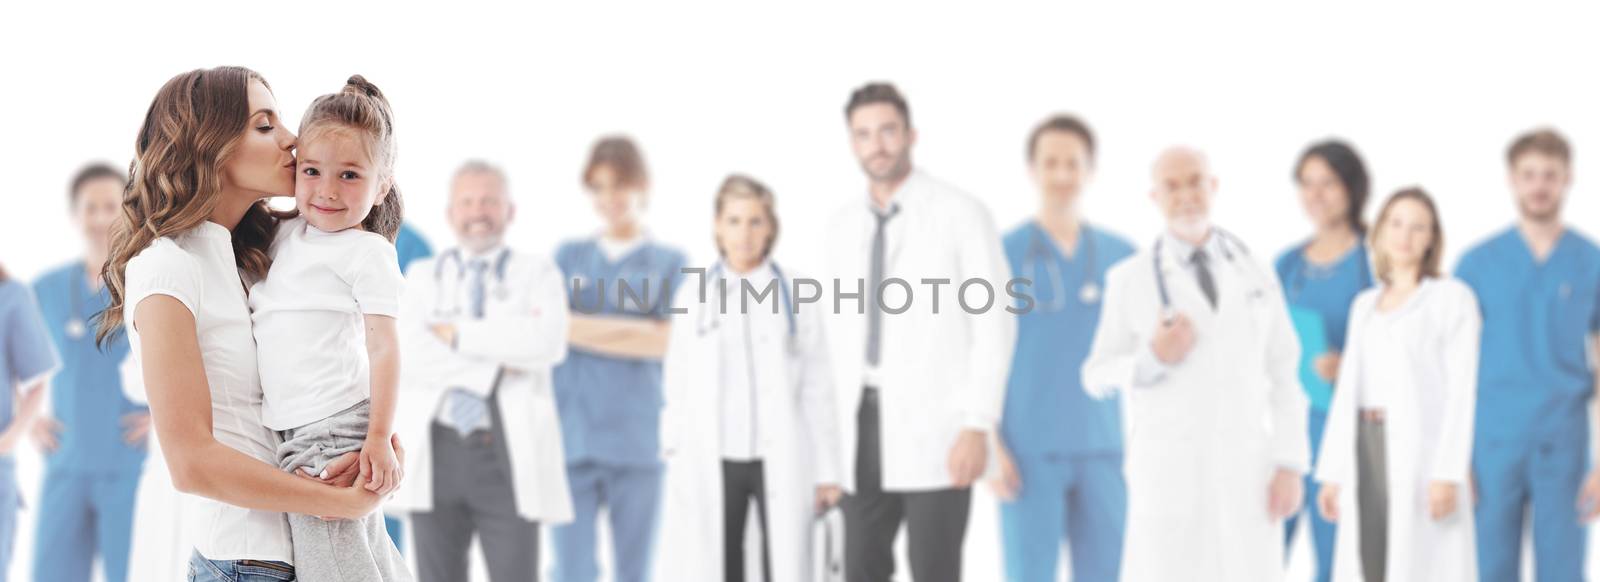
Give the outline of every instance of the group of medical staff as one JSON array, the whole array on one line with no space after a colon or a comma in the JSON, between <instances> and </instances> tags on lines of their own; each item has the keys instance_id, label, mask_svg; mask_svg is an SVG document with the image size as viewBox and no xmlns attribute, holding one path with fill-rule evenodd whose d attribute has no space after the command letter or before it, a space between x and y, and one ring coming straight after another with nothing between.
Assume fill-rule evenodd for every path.
<instances>
[{"instance_id":1,"label":"group of medical staff","mask_svg":"<svg viewBox=\"0 0 1600 582\"><path fill-rule=\"evenodd\" d=\"M1079 212L1094 178L1097 138L1081 118L1056 114L1029 134L1023 158L1038 195L1037 214L1002 234L981 201L911 163L917 136L905 96L887 82L856 88L843 110L850 144L867 184L828 220L823 281L848 281L841 295L801 306L797 274L779 261L777 193L754 176L730 175L706 204L719 258L702 265L652 235L643 218L652 183L639 145L625 136L599 138L578 178L603 226L597 234L561 244L552 259L507 247L504 235L518 212L505 172L480 160L464 163L451 178L446 214L457 244L437 253L409 226L395 240L406 283L400 327L404 367L396 425L409 449L407 482L386 508L423 581L465 581L475 538L492 581L539 578L540 531L548 527L557 582L673 580L888 582L902 530L912 580L959 581L973 485L986 480L998 497L1006 580L1056 580L1064 546L1073 580L1279 580L1300 521L1311 534L1318 580L1518 580L1525 527L1531 530L1537 580L1583 580L1587 522L1600 513L1600 477L1590 465L1590 419L1600 318L1600 248L1560 219L1573 163L1570 144L1552 129L1518 135L1505 154L1516 223L1464 253L1452 277L1441 269L1444 230L1434 198L1418 187L1390 195L1370 227L1364 219L1372 181L1356 149L1336 139L1310 145L1290 172L1313 233L1269 263L1209 218L1219 183L1203 151L1173 146L1156 157L1149 194L1166 226L1150 244L1139 246ZM143 579L156 569L129 568L136 503L148 503L149 411L123 391L125 339L97 348L88 330L108 299L98 277L126 182L119 169L91 164L71 180L66 203L83 242L83 257L39 276L30 290L0 271L0 375L13 393L0 404L0 580L4 580L18 518L13 453L25 436L44 450L47 467L36 512L35 580L88 581L95 556L107 580ZM971 311L970 281L1000 291L1020 281L1027 297ZM832 514L843 523L837 538L812 534ZM609 530L610 564L600 563L601 518ZM930 280L948 283L943 293L911 295ZM188 547L148 551L181 559Z\"/></svg>"}]
</instances>

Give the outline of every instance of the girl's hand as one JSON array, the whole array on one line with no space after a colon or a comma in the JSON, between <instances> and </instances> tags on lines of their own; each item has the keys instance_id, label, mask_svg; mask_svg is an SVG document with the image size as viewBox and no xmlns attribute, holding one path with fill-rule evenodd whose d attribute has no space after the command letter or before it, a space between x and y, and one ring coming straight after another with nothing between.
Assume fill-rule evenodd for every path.
<instances>
[{"instance_id":1,"label":"girl's hand","mask_svg":"<svg viewBox=\"0 0 1600 582\"><path fill-rule=\"evenodd\" d=\"M996 456L998 467L998 473L989 479L989 483L997 498L1006 502L1015 501L1023 485L1021 476L1014 459L1003 442L997 439Z\"/></svg>"},{"instance_id":2,"label":"girl's hand","mask_svg":"<svg viewBox=\"0 0 1600 582\"><path fill-rule=\"evenodd\" d=\"M1442 520L1455 512L1457 505L1457 497L1458 487L1455 483L1440 481L1435 481L1429 484L1428 495L1429 509L1431 518L1436 521Z\"/></svg>"},{"instance_id":3,"label":"girl's hand","mask_svg":"<svg viewBox=\"0 0 1600 582\"><path fill-rule=\"evenodd\" d=\"M365 489L383 497L397 489L403 476L399 457L393 444L393 440L380 435L368 436L360 453L362 473L368 477L365 483Z\"/></svg>"}]
</instances>

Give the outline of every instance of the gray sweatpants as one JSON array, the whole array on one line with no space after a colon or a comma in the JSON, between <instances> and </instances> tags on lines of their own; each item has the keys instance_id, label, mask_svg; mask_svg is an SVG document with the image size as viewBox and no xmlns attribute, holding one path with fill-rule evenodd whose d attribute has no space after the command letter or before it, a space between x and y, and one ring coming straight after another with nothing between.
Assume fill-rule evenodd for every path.
<instances>
[{"instance_id":1,"label":"gray sweatpants","mask_svg":"<svg viewBox=\"0 0 1600 582\"><path fill-rule=\"evenodd\" d=\"M386 531L381 513L375 512L357 520L327 520L303 514L289 514L296 578L302 582L390 582L414 580L401 555ZM280 467L290 472L303 467L313 474L319 474L330 461L346 453L360 450L367 435L370 411L369 401L363 402L327 418L283 432L284 441L278 448Z\"/></svg>"}]
</instances>

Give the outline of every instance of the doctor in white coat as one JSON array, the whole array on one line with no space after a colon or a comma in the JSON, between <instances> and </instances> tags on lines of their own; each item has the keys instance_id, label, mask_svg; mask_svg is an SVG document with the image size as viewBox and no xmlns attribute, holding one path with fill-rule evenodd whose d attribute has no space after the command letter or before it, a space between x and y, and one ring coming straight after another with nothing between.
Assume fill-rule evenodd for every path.
<instances>
[{"instance_id":1,"label":"doctor in white coat","mask_svg":"<svg viewBox=\"0 0 1600 582\"><path fill-rule=\"evenodd\" d=\"M1167 229L1153 246L1118 264L1108 274L1101 322L1083 370L1085 389L1096 395L1124 389L1126 412L1125 470L1128 490L1127 522L1122 581L1270 582L1283 579L1282 520L1298 506L1309 455L1305 398L1298 382L1299 345L1275 276L1235 238L1210 223L1209 210L1218 185L1202 152L1179 146L1163 152L1155 164L1153 197L1165 216Z\"/></svg>"},{"instance_id":2,"label":"doctor in white coat","mask_svg":"<svg viewBox=\"0 0 1600 582\"><path fill-rule=\"evenodd\" d=\"M812 524L818 513L838 502L841 495L834 389L822 325L824 305L797 306L793 300L795 275L769 258L779 230L772 193L763 184L736 174L724 182L715 201L715 239L722 259L701 277L688 277L675 296L679 308L664 364L664 405L661 440L667 469L662 526L668 534L660 539L657 579L743 582L758 563L765 582L811 582ZM744 549L752 501L760 514L762 553L746 561Z\"/></svg>"},{"instance_id":3,"label":"doctor in white coat","mask_svg":"<svg viewBox=\"0 0 1600 582\"><path fill-rule=\"evenodd\" d=\"M1339 523L1334 559L1333 580L1376 582L1440 582L1478 579L1470 480L1481 318L1474 292L1461 281L1439 275L1443 237L1434 203L1420 188L1398 191L1381 209L1372 240L1379 286L1357 295L1352 308L1350 328L1316 474L1321 485L1317 503L1325 518Z\"/></svg>"},{"instance_id":4,"label":"doctor in white coat","mask_svg":"<svg viewBox=\"0 0 1600 582\"><path fill-rule=\"evenodd\" d=\"M412 513L419 581L466 581L467 552L474 533L478 534L491 580L525 579L538 568L538 526L569 521L572 514L559 426L551 385L551 368L566 356L567 308L560 273L551 260L507 249L502 236L514 213L504 174L483 162L468 162L453 177L448 218L461 246L409 265L399 321L404 365L396 426L405 442L414 443L408 485L397 492L388 509Z\"/></svg>"}]
</instances>

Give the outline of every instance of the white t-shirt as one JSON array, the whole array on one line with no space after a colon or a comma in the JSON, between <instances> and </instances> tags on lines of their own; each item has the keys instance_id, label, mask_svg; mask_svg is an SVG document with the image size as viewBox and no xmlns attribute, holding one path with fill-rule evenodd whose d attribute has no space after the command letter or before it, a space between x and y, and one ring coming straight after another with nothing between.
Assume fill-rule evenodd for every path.
<instances>
[{"instance_id":1,"label":"white t-shirt","mask_svg":"<svg viewBox=\"0 0 1600 582\"><path fill-rule=\"evenodd\" d=\"M370 375L363 315L396 316L403 282L393 244L380 235L353 228L333 233L323 231L298 218L283 222L272 246L273 264L266 278L251 288L249 303L265 401L261 420L269 429L288 430L326 418L370 398Z\"/></svg>"},{"instance_id":2,"label":"white t-shirt","mask_svg":"<svg viewBox=\"0 0 1600 582\"><path fill-rule=\"evenodd\" d=\"M262 392L246 294L236 267L230 232L216 223L206 222L182 234L158 239L127 263L125 274L125 325L133 358L142 359L140 334L133 324L138 304L151 295L167 295L181 302L194 316L196 333L211 398L213 434L217 441L276 468L278 436L261 422ZM282 513L246 509L194 495L181 495L184 534L195 541L195 549L210 560L292 561L289 524Z\"/></svg>"}]
</instances>

